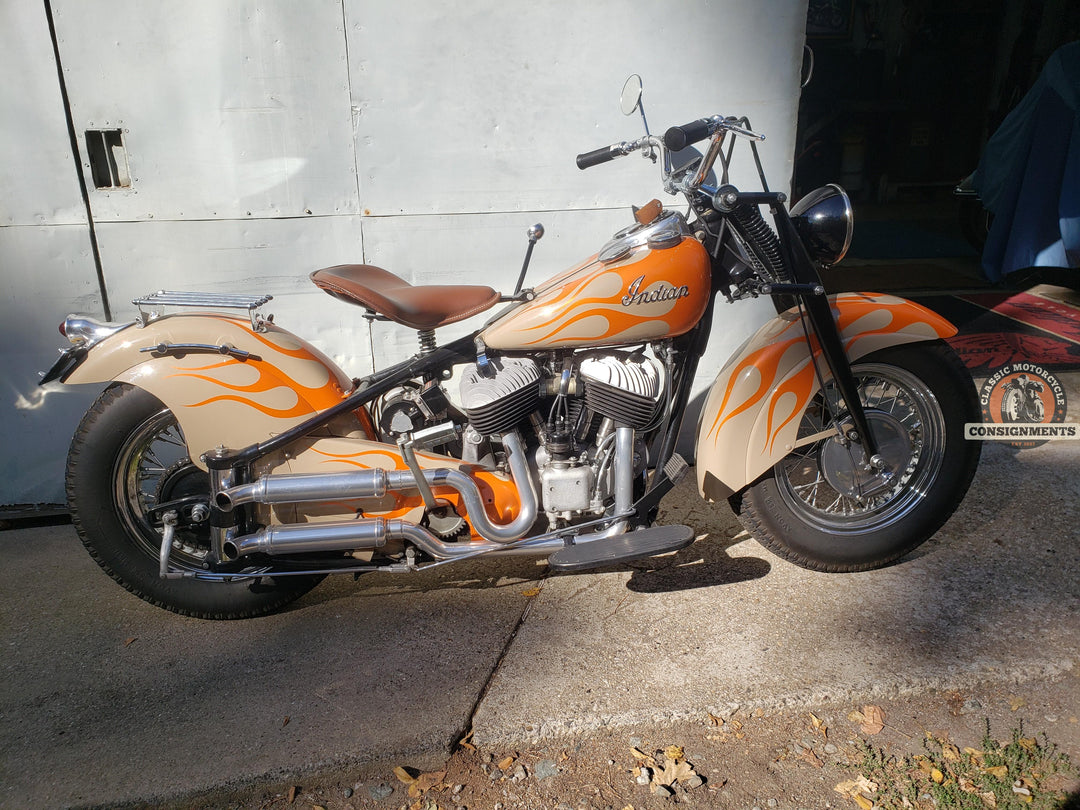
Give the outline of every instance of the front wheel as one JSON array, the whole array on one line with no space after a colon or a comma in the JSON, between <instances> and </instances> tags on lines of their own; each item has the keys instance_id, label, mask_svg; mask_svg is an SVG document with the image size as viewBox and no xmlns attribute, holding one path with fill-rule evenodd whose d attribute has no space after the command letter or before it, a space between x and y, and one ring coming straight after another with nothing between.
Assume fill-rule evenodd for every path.
<instances>
[{"instance_id":1,"label":"front wheel","mask_svg":"<svg viewBox=\"0 0 1080 810\"><path fill-rule=\"evenodd\" d=\"M177 420L170 410L145 390L124 384L107 389L84 415L69 450L66 487L73 522L82 541L96 562L115 580L137 596L153 604L181 614L210 619L246 618L268 613L303 595L321 581L321 576L259 577L222 582L191 579L162 579L159 575L159 553L162 542L162 506L170 503L183 517L196 503L208 503L210 492L209 476L190 460ZM192 572L202 570L210 539L207 524L188 521L177 528L169 566Z\"/></svg>"},{"instance_id":2,"label":"front wheel","mask_svg":"<svg viewBox=\"0 0 1080 810\"><path fill-rule=\"evenodd\" d=\"M893 562L932 536L959 505L972 480L980 453L980 443L964 438L964 423L979 421L978 403L972 379L954 352L943 342L903 345L867 356L851 367L862 403L886 470L885 476L866 470L860 444L827 432L837 424L846 432L850 427L844 403L831 383L811 402L800 424L799 437L820 437L799 447L731 501L745 528L775 554L812 570L841 572L868 570Z\"/></svg>"}]
</instances>

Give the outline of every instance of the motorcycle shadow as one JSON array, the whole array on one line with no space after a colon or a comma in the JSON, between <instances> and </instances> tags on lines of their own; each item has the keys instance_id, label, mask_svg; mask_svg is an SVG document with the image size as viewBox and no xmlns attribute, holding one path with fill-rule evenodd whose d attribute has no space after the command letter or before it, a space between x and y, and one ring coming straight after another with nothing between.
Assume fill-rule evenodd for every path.
<instances>
[{"instance_id":1,"label":"motorcycle shadow","mask_svg":"<svg viewBox=\"0 0 1080 810\"><path fill-rule=\"evenodd\" d=\"M626 584L628 590L641 593L663 593L734 584L760 579L769 573L772 566L767 560L751 556L732 557L727 550L746 538L724 538L706 535L688 547L668 556L637 561L627 564L626 569L632 572Z\"/></svg>"},{"instance_id":2,"label":"motorcycle shadow","mask_svg":"<svg viewBox=\"0 0 1080 810\"><path fill-rule=\"evenodd\" d=\"M479 561L461 562L461 566L449 565L413 573L406 576L386 573L366 573L354 582L350 577L330 577L317 588L294 604L297 609L339 599L364 599L452 590L491 590L528 588L546 576L546 571L535 558L521 557L505 557ZM288 612L293 606L288 606L284 612Z\"/></svg>"}]
</instances>

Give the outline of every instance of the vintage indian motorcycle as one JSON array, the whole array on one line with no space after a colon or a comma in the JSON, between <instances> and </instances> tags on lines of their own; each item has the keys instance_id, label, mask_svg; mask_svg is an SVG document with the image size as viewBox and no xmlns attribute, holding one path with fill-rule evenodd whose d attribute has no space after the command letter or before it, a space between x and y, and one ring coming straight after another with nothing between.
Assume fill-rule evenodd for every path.
<instances>
[{"instance_id":1,"label":"vintage indian motorcycle","mask_svg":"<svg viewBox=\"0 0 1080 810\"><path fill-rule=\"evenodd\" d=\"M577 571L675 551L695 541L691 526L653 525L660 501L689 469L675 445L717 303L771 295L778 312L723 366L704 403L696 436L696 487L708 502L728 501L750 533L771 550L800 565L826 571L862 571L894 561L934 534L961 501L975 471L980 446L963 438L963 423L979 419L972 379L944 341L957 330L940 316L898 297L870 293L826 295L818 271L839 261L851 240L852 212L846 193L834 184L810 193L788 212L783 194L768 190L749 120L717 115L577 156L582 169L639 151L659 162L665 191L686 196L688 212L665 209L655 200L635 211L635 220L583 263L531 289L521 287L539 229L533 229L517 289L508 296L486 286L413 286L378 266L344 265L315 271L311 281L336 299L419 332L419 353L384 371L354 381L318 350L258 312L270 297L161 292L137 300L139 320L119 325L71 315L60 328L71 344L41 382L110 384L83 418L71 445L66 484L73 521L83 542L104 570L137 596L169 610L206 618L246 618L281 608L331 573L410 572L486 554L542 554L556 572ZM742 192L727 182L735 137L749 138L763 191ZM493 308L506 303L477 333L439 346L434 330ZM674 154L701 140L708 146L685 166L673 166ZM640 79L624 90L623 112L640 110ZM169 306L217 310L161 314ZM762 205L771 211L776 230L760 215Z\"/></svg>"}]
</instances>

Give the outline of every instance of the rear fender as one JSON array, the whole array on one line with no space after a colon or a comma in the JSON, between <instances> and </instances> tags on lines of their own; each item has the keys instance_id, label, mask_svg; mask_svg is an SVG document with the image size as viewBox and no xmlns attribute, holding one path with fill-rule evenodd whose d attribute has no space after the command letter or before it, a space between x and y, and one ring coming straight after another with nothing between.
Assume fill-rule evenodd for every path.
<instances>
[{"instance_id":1,"label":"rear fender","mask_svg":"<svg viewBox=\"0 0 1080 810\"><path fill-rule=\"evenodd\" d=\"M351 380L332 360L306 341L271 323L263 322L256 332L248 319L202 313L170 315L156 319L144 326L132 325L94 344L87 351L86 357L65 379L66 384L120 382L140 386L162 401L175 415L185 436L192 461L203 467L200 456L215 447L241 448L278 434L338 403L352 386ZM213 353L210 348L182 353L157 353L156 347L186 344L240 350L231 355Z\"/></svg>"},{"instance_id":2,"label":"rear fender","mask_svg":"<svg viewBox=\"0 0 1080 810\"><path fill-rule=\"evenodd\" d=\"M707 500L721 500L743 489L794 449L801 418L820 387L811 357L811 345L815 359L822 353L815 337L809 345L797 309L781 314L763 326L722 369L707 396L698 429L696 454L698 490ZM957 330L948 320L917 304L898 297L873 293L847 293L829 297L849 362L880 350L901 344L942 339L956 334ZM826 363L818 362L823 378L830 379Z\"/></svg>"}]
</instances>

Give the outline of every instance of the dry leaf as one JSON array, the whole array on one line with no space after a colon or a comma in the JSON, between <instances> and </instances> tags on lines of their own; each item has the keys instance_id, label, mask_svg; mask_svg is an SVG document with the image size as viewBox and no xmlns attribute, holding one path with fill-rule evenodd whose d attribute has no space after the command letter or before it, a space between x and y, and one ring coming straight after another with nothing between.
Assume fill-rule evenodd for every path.
<instances>
[{"instance_id":1,"label":"dry leaf","mask_svg":"<svg viewBox=\"0 0 1080 810\"><path fill-rule=\"evenodd\" d=\"M935 783L940 784L944 781L944 774L940 770L936 768L932 768L930 772L930 777Z\"/></svg>"},{"instance_id":2,"label":"dry leaf","mask_svg":"<svg viewBox=\"0 0 1080 810\"><path fill-rule=\"evenodd\" d=\"M816 767L821 768L824 764L820 757L811 749L808 748L803 750L799 757L801 759Z\"/></svg>"},{"instance_id":3,"label":"dry leaf","mask_svg":"<svg viewBox=\"0 0 1080 810\"><path fill-rule=\"evenodd\" d=\"M691 765L684 760L676 760L670 757L665 757L665 764L663 769L656 769L651 784L665 787L669 787L678 782L684 782L697 775Z\"/></svg>"},{"instance_id":4,"label":"dry leaf","mask_svg":"<svg viewBox=\"0 0 1080 810\"><path fill-rule=\"evenodd\" d=\"M418 798L428 791L441 784L446 774L446 769L438 772L431 772L422 774L409 784L408 791L409 796L413 798Z\"/></svg>"},{"instance_id":5,"label":"dry leaf","mask_svg":"<svg viewBox=\"0 0 1080 810\"><path fill-rule=\"evenodd\" d=\"M1002 780L1006 778L1008 774L1008 768L1004 764L999 766L989 767L983 768L983 773L990 775L1000 780Z\"/></svg>"},{"instance_id":6,"label":"dry leaf","mask_svg":"<svg viewBox=\"0 0 1080 810\"><path fill-rule=\"evenodd\" d=\"M297 786L290 786L287 791L286 798L288 803L291 804L294 802L297 794Z\"/></svg>"},{"instance_id":7,"label":"dry leaf","mask_svg":"<svg viewBox=\"0 0 1080 810\"><path fill-rule=\"evenodd\" d=\"M868 735L873 735L882 731L885 723L885 715L881 708L875 705L868 705L863 707L862 711L855 711L850 714L849 719L860 724L860 731Z\"/></svg>"},{"instance_id":8,"label":"dry leaf","mask_svg":"<svg viewBox=\"0 0 1080 810\"><path fill-rule=\"evenodd\" d=\"M864 775L860 775L856 782L857 786L860 790L872 795L878 790L879 785L869 779Z\"/></svg>"},{"instance_id":9,"label":"dry leaf","mask_svg":"<svg viewBox=\"0 0 1080 810\"><path fill-rule=\"evenodd\" d=\"M957 746L950 743L942 742L942 754L945 760L950 761L960 761L960 752Z\"/></svg>"},{"instance_id":10,"label":"dry leaf","mask_svg":"<svg viewBox=\"0 0 1080 810\"><path fill-rule=\"evenodd\" d=\"M732 728L737 731L742 729L743 725L740 721L736 720L732 720L731 723Z\"/></svg>"},{"instance_id":11,"label":"dry leaf","mask_svg":"<svg viewBox=\"0 0 1080 810\"><path fill-rule=\"evenodd\" d=\"M515 758L512 756L508 756L500 761L497 765L498 769L505 771L509 769L513 764L515 762Z\"/></svg>"},{"instance_id":12,"label":"dry leaf","mask_svg":"<svg viewBox=\"0 0 1080 810\"><path fill-rule=\"evenodd\" d=\"M857 780L846 780L838 784L834 788L835 791L854 799L857 795L864 794L871 796L877 792L879 785L860 774Z\"/></svg>"},{"instance_id":13,"label":"dry leaf","mask_svg":"<svg viewBox=\"0 0 1080 810\"><path fill-rule=\"evenodd\" d=\"M664 756L671 760L678 761L684 759L685 755L683 747L671 745L673 746L667 746L664 750Z\"/></svg>"},{"instance_id":14,"label":"dry leaf","mask_svg":"<svg viewBox=\"0 0 1080 810\"><path fill-rule=\"evenodd\" d=\"M978 794L986 806L990 808L996 808L996 795L992 792L989 791Z\"/></svg>"},{"instance_id":15,"label":"dry leaf","mask_svg":"<svg viewBox=\"0 0 1080 810\"><path fill-rule=\"evenodd\" d=\"M874 804L871 800L865 797L861 794L857 794L852 797L862 810L873 810Z\"/></svg>"},{"instance_id":16,"label":"dry leaf","mask_svg":"<svg viewBox=\"0 0 1080 810\"><path fill-rule=\"evenodd\" d=\"M981 766L985 755L983 751L969 747L965 747L963 752L971 757L975 764Z\"/></svg>"},{"instance_id":17,"label":"dry leaf","mask_svg":"<svg viewBox=\"0 0 1080 810\"><path fill-rule=\"evenodd\" d=\"M1033 738L1018 738L1017 742L1023 749L1033 754L1037 747L1037 740Z\"/></svg>"},{"instance_id":18,"label":"dry leaf","mask_svg":"<svg viewBox=\"0 0 1080 810\"><path fill-rule=\"evenodd\" d=\"M834 791L846 796L855 791L856 789L856 783L852 780L846 780L834 786Z\"/></svg>"},{"instance_id":19,"label":"dry leaf","mask_svg":"<svg viewBox=\"0 0 1080 810\"><path fill-rule=\"evenodd\" d=\"M533 588L521 592L522 596L528 597L530 598L538 596L542 590L539 588Z\"/></svg>"},{"instance_id":20,"label":"dry leaf","mask_svg":"<svg viewBox=\"0 0 1080 810\"><path fill-rule=\"evenodd\" d=\"M641 762L651 767L656 767L657 763L653 757L643 752L635 747L631 749L632 755Z\"/></svg>"},{"instance_id":21,"label":"dry leaf","mask_svg":"<svg viewBox=\"0 0 1080 810\"><path fill-rule=\"evenodd\" d=\"M477 750L476 746L471 743L467 742L460 742L460 746L466 749L474 752Z\"/></svg>"},{"instance_id":22,"label":"dry leaf","mask_svg":"<svg viewBox=\"0 0 1080 810\"><path fill-rule=\"evenodd\" d=\"M1011 711L1015 712L1026 705L1026 701L1023 697L1012 696L1008 699Z\"/></svg>"},{"instance_id":23,"label":"dry leaf","mask_svg":"<svg viewBox=\"0 0 1080 810\"><path fill-rule=\"evenodd\" d=\"M710 725L715 726L720 726L724 725L725 721L722 717L714 715L710 712L708 715Z\"/></svg>"},{"instance_id":24,"label":"dry leaf","mask_svg":"<svg viewBox=\"0 0 1080 810\"><path fill-rule=\"evenodd\" d=\"M124 648L128 647L136 641L138 637L128 637L123 643Z\"/></svg>"},{"instance_id":25,"label":"dry leaf","mask_svg":"<svg viewBox=\"0 0 1080 810\"><path fill-rule=\"evenodd\" d=\"M410 784L417 780L403 767L399 766L393 769L393 772L396 778L401 782L405 784Z\"/></svg>"}]
</instances>

